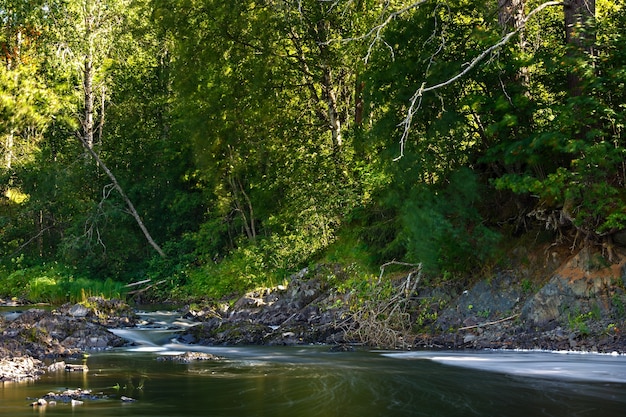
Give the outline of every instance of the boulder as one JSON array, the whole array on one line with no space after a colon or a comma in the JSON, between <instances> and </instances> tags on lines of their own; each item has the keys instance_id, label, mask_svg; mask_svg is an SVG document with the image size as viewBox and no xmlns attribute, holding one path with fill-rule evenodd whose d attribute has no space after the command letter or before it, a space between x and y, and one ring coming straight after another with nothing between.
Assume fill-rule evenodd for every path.
<instances>
[{"instance_id":1,"label":"boulder","mask_svg":"<svg viewBox=\"0 0 626 417\"><path fill-rule=\"evenodd\" d=\"M621 295L615 292L614 283L623 279L626 260L613 264L607 264L598 253L593 252L589 249L583 249L559 268L548 282L532 297L525 304L522 309L522 319L527 321L529 325L543 327L552 322L563 324L575 316L593 311L601 314L608 313L612 303Z\"/></svg>"},{"instance_id":2,"label":"boulder","mask_svg":"<svg viewBox=\"0 0 626 417\"><path fill-rule=\"evenodd\" d=\"M0 359L0 381L20 381L38 378L43 373L45 367L41 361L28 357L14 357L10 358L6 357Z\"/></svg>"}]
</instances>

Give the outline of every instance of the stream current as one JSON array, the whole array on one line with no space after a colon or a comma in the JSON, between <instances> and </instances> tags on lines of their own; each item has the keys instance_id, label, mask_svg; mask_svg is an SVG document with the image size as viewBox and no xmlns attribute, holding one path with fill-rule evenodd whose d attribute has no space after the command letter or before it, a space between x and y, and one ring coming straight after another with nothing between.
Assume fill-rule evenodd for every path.
<instances>
[{"instance_id":1,"label":"stream current","mask_svg":"<svg viewBox=\"0 0 626 417\"><path fill-rule=\"evenodd\" d=\"M0 416L145 416L156 417L199 416L244 417L258 416L287 417L333 416L342 417L427 416L431 417L470 416L592 416L609 417L626 415L626 356L545 352L487 351L483 352L435 351L401 352L379 351L331 352L324 346L290 347L202 347L175 343L172 326L182 328L191 324L177 318L174 313L146 313L150 325L136 329L113 330L119 335L135 342L135 346L93 353L85 360L90 372L60 372L47 374L35 382L5 383L0 386ZM96 397L74 406L66 403L43 407L30 407L33 401L48 393L79 388L92 391ZM186 363L157 360L164 355L176 355L186 351L205 352L220 356L223 360ZM132 402L121 402L122 396L133 398Z\"/></svg>"}]
</instances>

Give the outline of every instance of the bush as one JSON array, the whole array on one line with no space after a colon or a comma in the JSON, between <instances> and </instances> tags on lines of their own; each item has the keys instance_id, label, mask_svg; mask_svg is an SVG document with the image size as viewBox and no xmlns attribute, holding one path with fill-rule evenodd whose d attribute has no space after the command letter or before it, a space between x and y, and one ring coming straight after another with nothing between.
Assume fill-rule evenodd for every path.
<instances>
[{"instance_id":1,"label":"bush","mask_svg":"<svg viewBox=\"0 0 626 417\"><path fill-rule=\"evenodd\" d=\"M500 237L497 233L486 227L477 207L480 199L479 184L475 175L468 169L460 169L451 175L447 186L432 186L421 184L415 187L413 194L403 209L404 231L408 253L407 257L410 262L422 263L426 272L437 273L442 271L455 272L463 272L479 266L492 254Z\"/></svg>"}]
</instances>

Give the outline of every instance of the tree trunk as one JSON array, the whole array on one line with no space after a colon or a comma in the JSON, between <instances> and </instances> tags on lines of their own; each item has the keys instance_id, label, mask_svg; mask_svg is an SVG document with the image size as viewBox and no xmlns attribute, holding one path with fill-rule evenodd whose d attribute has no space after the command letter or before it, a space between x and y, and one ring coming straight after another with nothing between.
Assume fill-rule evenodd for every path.
<instances>
[{"instance_id":1,"label":"tree trunk","mask_svg":"<svg viewBox=\"0 0 626 417\"><path fill-rule=\"evenodd\" d=\"M103 127L104 129L105 119L105 115L106 93L106 89L105 85L102 85L101 89L100 112L100 121L98 127L98 144L102 144Z\"/></svg>"},{"instance_id":2,"label":"tree trunk","mask_svg":"<svg viewBox=\"0 0 626 417\"><path fill-rule=\"evenodd\" d=\"M498 17L500 26L507 32L510 30L517 30L521 28L524 23L524 10L525 0L498 0Z\"/></svg>"},{"instance_id":3,"label":"tree trunk","mask_svg":"<svg viewBox=\"0 0 626 417\"><path fill-rule=\"evenodd\" d=\"M16 35L16 44L12 53L7 53L7 64L6 68L8 72L13 71L13 100L17 105L20 79L18 68L21 63L21 55L22 33L18 28ZM16 117L16 113L12 112L10 123L9 132L5 141L5 167L10 170L12 167L15 143L15 135L16 131L15 127L17 123ZM11 48L8 45L7 48Z\"/></svg>"},{"instance_id":4,"label":"tree trunk","mask_svg":"<svg viewBox=\"0 0 626 417\"><path fill-rule=\"evenodd\" d=\"M518 46L521 52L527 48L524 32L520 30L525 24L525 0L498 0L498 15L499 23L504 33L508 33L514 31L519 31L518 36ZM519 69L517 76L518 81L525 87L528 87L530 83L530 75L527 67L523 67Z\"/></svg>"},{"instance_id":5,"label":"tree trunk","mask_svg":"<svg viewBox=\"0 0 626 417\"><path fill-rule=\"evenodd\" d=\"M89 148L92 149L94 144L94 94L93 90L94 70L93 66L94 62L94 17L91 2L87 1L84 5L83 15L85 27L84 40L86 45L86 49L84 53L83 72L83 88L84 108L82 125L83 129L83 138Z\"/></svg>"},{"instance_id":6,"label":"tree trunk","mask_svg":"<svg viewBox=\"0 0 626 417\"><path fill-rule=\"evenodd\" d=\"M323 90L327 103L328 121L332 136L333 146L337 152L342 148L342 138L340 113L339 112L337 100L337 95L333 83L332 70L327 66L324 70Z\"/></svg>"},{"instance_id":7,"label":"tree trunk","mask_svg":"<svg viewBox=\"0 0 626 417\"><path fill-rule=\"evenodd\" d=\"M5 140L5 166L9 171L12 167L13 152L14 144L14 130L12 126Z\"/></svg>"},{"instance_id":8,"label":"tree trunk","mask_svg":"<svg viewBox=\"0 0 626 417\"><path fill-rule=\"evenodd\" d=\"M360 127L363 121L364 102L363 94L365 83L356 77L355 86L355 111L354 118L355 126Z\"/></svg>"},{"instance_id":9,"label":"tree trunk","mask_svg":"<svg viewBox=\"0 0 626 417\"><path fill-rule=\"evenodd\" d=\"M595 0L567 0L564 4L565 30L566 38L566 42L571 46L573 51L586 52L593 55L593 40L596 36L587 30L595 16ZM570 95L574 97L582 94L580 83L580 79L576 73L570 71L568 75L568 83Z\"/></svg>"},{"instance_id":10,"label":"tree trunk","mask_svg":"<svg viewBox=\"0 0 626 417\"><path fill-rule=\"evenodd\" d=\"M83 126L83 140L91 150L94 143L94 105L93 82L93 62L91 54L89 54L85 57L83 73L84 110L82 126Z\"/></svg>"},{"instance_id":11,"label":"tree trunk","mask_svg":"<svg viewBox=\"0 0 626 417\"><path fill-rule=\"evenodd\" d=\"M229 175L228 179L231 187L235 209L241 216L245 232L249 240L254 241L256 240L256 227L254 217L254 212L252 204L240 181L235 179L233 175ZM245 206L239 197L240 193L245 201Z\"/></svg>"}]
</instances>

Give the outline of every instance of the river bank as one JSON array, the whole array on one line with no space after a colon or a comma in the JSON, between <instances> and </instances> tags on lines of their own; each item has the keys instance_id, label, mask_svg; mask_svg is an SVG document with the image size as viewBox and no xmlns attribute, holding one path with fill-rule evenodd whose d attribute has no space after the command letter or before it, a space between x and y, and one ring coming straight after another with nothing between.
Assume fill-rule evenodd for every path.
<instances>
[{"instance_id":1,"label":"river bank","mask_svg":"<svg viewBox=\"0 0 626 417\"><path fill-rule=\"evenodd\" d=\"M231 300L197 302L182 308L178 313L194 325L179 330L177 341L191 346L324 344L335 350L350 350L362 347L409 350L422 349L508 349L564 350L606 353L626 353L626 292L626 261L605 265L597 254L587 249L574 254L550 254L550 260L543 263L529 258L525 265L494 272L489 278L465 286L459 282L431 285L416 266L410 266L408 272L386 277L383 270L379 278L360 288L329 285L328 274L338 278L332 282L340 283L343 269L338 265L318 265L314 270L305 269L291 276L284 285L256 290ZM0 380L17 380L37 377L51 360L80 358L86 352L124 346L129 342L108 330L118 328L131 328L141 322L132 307L122 301L91 298L82 303L64 305L55 309L32 308L12 317L3 317L0 326Z\"/></svg>"},{"instance_id":2,"label":"river bank","mask_svg":"<svg viewBox=\"0 0 626 417\"><path fill-rule=\"evenodd\" d=\"M17 381L35 379L46 371L52 362L64 360L80 360L86 352L122 346L127 342L107 330L111 328L135 325L137 319L134 311L129 305L119 300L107 300L97 297L93 297L80 304L67 304L54 309L41 306L26 308L14 302L8 305L8 313L0 317L0 381ZM21 307L21 311L11 311L11 308Z\"/></svg>"},{"instance_id":3,"label":"river bank","mask_svg":"<svg viewBox=\"0 0 626 417\"><path fill-rule=\"evenodd\" d=\"M601 254L588 249L574 253L554 250L519 254L525 261L493 273L486 279L467 285L457 282L429 283L413 265L408 272L386 279L383 275L369 286L346 291L328 287L324 277L330 274L340 275L341 267L320 266L315 270L304 269L290 278L288 286L250 292L235 302L188 308L185 313L187 318L198 321L199 325L189 329L179 337L184 343L208 345L265 344L271 345L321 343L344 349L361 346L389 349L526 349L597 352L602 353L626 353L626 338L623 331L626 327L626 260L610 264L602 262ZM537 253L547 253L546 259L532 259Z\"/></svg>"}]
</instances>

